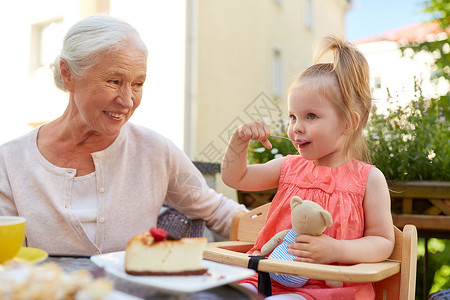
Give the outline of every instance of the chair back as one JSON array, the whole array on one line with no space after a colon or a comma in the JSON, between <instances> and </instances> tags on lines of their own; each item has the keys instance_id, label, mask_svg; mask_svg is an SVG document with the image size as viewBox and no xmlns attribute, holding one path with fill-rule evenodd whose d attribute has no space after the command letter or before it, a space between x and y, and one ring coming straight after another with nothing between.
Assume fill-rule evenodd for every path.
<instances>
[{"instance_id":1,"label":"chair back","mask_svg":"<svg viewBox=\"0 0 450 300\"><path fill-rule=\"evenodd\" d=\"M201 219L191 219L187 216L177 210L169 205L165 203L163 206L164 210L161 211L158 217L157 222L157 227L164 228L171 236L177 238L190 237L203 237L204 233L205 225L205 221Z\"/></svg>"},{"instance_id":2,"label":"chair back","mask_svg":"<svg viewBox=\"0 0 450 300\"><path fill-rule=\"evenodd\" d=\"M250 242L254 243L259 233L263 227L270 207L270 203L267 203L256 208L247 213L242 211L239 211L235 213L232 220L229 239L233 241L243 241Z\"/></svg>"},{"instance_id":3,"label":"chair back","mask_svg":"<svg viewBox=\"0 0 450 300\"><path fill-rule=\"evenodd\" d=\"M391 300L400 299L411 300L415 299L416 274L417 266L417 228L413 225L405 225L402 231L394 226L395 236L395 242L394 249L389 259L392 260L396 260L401 262L401 267L400 272L390 277L375 283L376 299Z\"/></svg>"}]
</instances>

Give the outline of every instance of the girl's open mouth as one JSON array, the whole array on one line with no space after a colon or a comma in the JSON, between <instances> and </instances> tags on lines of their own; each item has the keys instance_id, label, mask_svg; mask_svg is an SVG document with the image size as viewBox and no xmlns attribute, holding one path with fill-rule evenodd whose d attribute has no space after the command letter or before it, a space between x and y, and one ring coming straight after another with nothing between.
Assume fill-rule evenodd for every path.
<instances>
[{"instance_id":1,"label":"girl's open mouth","mask_svg":"<svg viewBox=\"0 0 450 300\"><path fill-rule=\"evenodd\" d=\"M295 142L294 140L294 144L300 145L309 144L310 142L303 140L296 140Z\"/></svg>"},{"instance_id":2,"label":"girl's open mouth","mask_svg":"<svg viewBox=\"0 0 450 300\"><path fill-rule=\"evenodd\" d=\"M298 140L294 141L294 144L300 146L300 147L305 146L309 144L310 144L310 142L305 140Z\"/></svg>"}]
</instances>

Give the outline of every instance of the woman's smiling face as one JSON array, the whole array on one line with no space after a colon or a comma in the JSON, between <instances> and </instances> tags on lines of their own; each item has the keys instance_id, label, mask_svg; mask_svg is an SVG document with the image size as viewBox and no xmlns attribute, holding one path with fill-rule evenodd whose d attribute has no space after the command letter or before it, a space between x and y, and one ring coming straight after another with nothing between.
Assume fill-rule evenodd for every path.
<instances>
[{"instance_id":1,"label":"woman's smiling face","mask_svg":"<svg viewBox=\"0 0 450 300\"><path fill-rule=\"evenodd\" d=\"M346 137L345 132L346 124L339 115L336 107L334 103L328 99L316 88L306 80L305 82L298 85L289 93L288 100L288 108L290 120L288 131L289 138L294 141L294 145L302 156L306 159L315 161L316 165L324 165L332 167L345 161L344 144ZM335 84L331 82L328 84Z\"/></svg>"},{"instance_id":2,"label":"woman's smiling face","mask_svg":"<svg viewBox=\"0 0 450 300\"><path fill-rule=\"evenodd\" d=\"M140 103L142 97L143 87L146 77L146 70L147 60L146 53L135 46L125 45L116 51L99 57L96 64L85 72L81 78L72 78L68 88L71 94L71 99L72 103L75 107L75 114L74 118L80 118L81 125L89 131L102 135L113 136L118 134L121 128L130 118Z\"/></svg>"}]
</instances>

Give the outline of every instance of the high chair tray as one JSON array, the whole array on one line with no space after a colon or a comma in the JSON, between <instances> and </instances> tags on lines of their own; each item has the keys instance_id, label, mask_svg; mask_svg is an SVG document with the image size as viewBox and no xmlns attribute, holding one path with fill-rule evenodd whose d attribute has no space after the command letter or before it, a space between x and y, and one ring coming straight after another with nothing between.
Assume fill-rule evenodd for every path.
<instances>
[{"instance_id":1,"label":"high chair tray","mask_svg":"<svg viewBox=\"0 0 450 300\"><path fill-rule=\"evenodd\" d=\"M380 281L393 275L400 272L400 262L393 260L375 263L362 263L353 265L343 266L286 261L277 259L264 259L259 261L258 267L258 271L277 273L284 273L322 280L329 280L347 282L375 282ZM250 242L232 241L209 243L204 252L204 259L226 264L243 267L247 267L250 257L246 252L254 245Z\"/></svg>"}]
</instances>

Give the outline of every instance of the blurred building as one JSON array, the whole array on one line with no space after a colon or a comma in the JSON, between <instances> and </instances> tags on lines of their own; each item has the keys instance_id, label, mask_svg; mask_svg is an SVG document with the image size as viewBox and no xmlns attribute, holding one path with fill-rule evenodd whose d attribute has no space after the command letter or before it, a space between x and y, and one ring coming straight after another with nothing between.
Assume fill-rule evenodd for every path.
<instances>
[{"instance_id":1,"label":"blurred building","mask_svg":"<svg viewBox=\"0 0 450 300\"><path fill-rule=\"evenodd\" d=\"M431 79L434 69L434 54L426 52L421 52L413 56L413 51L410 49L402 55L401 47L409 43L418 43L426 41L440 40L448 38L447 33L442 30L437 22L425 22L423 23L416 23L391 30L382 34L361 39L354 42L364 54L369 63L371 76L371 86L376 105L382 110L386 108L386 101L388 97L388 90L394 100L401 104L405 104L414 98L415 91L414 87L416 82L420 84L425 96L430 97L434 97L438 95L446 95L449 91L449 85L443 78L434 83Z\"/></svg>"},{"instance_id":2,"label":"blurred building","mask_svg":"<svg viewBox=\"0 0 450 300\"><path fill-rule=\"evenodd\" d=\"M262 117L274 120L278 115L268 99L280 98L280 107L285 111L286 90L298 74L312 63L314 43L321 37L328 34L344 35L344 18L349 5L347 0L316 1L310 0L261 0L201 1L189 1L190 26L188 30L188 46L186 94L185 152L200 159L221 160L220 151L216 151L219 157L204 157L217 150L224 150L230 133L238 124Z\"/></svg>"},{"instance_id":3,"label":"blurred building","mask_svg":"<svg viewBox=\"0 0 450 300\"><path fill-rule=\"evenodd\" d=\"M210 162L221 162L231 131L241 123L260 118L275 121L281 113L272 100L278 98L282 116L286 109L286 90L297 75L312 63L314 43L327 34L345 36L345 15L350 6L350 0L103 0L19 0L1 2L0 7L0 31L4 47L0 50L0 62L4 71L0 75L2 95L0 99L1 106L7 113L1 120L0 144L60 115L67 104L67 95L55 88L48 66L60 51L62 38L68 28L81 18L92 14L103 13L122 18L137 28L149 48L148 75L141 107L135 112L132 121L154 129L170 138L194 160ZM235 196L223 188L230 198ZM219 181L218 190L222 189Z\"/></svg>"}]
</instances>

